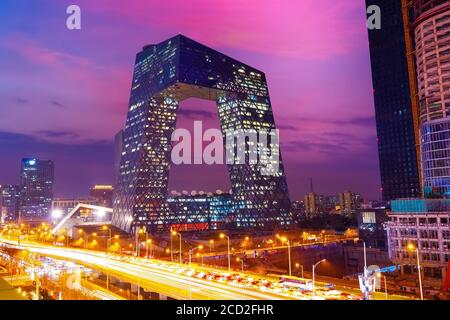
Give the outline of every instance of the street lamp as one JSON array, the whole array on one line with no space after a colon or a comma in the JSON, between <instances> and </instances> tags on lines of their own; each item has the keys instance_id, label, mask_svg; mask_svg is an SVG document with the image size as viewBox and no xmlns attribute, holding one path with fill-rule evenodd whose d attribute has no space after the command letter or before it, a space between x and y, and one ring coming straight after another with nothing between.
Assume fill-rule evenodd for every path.
<instances>
[{"instance_id":1,"label":"street lamp","mask_svg":"<svg viewBox=\"0 0 450 320\"><path fill-rule=\"evenodd\" d=\"M315 268L321 263L326 261L328 259L323 259L317 262L317 263L313 265L312 270L312 298L314 298L315 294Z\"/></svg>"},{"instance_id":2,"label":"street lamp","mask_svg":"<svg viewBox=\"0 0 450 320\"><path fill-rule=\"evenodd\" d=\"M52 212L52 216L53 220L57 220L61 218L63 214L62 210L58 209L56 209Z\"/></svg>"},{"instance_id":3,"label":"street lamp","mask_svg":"<svg viewBox=\"0 0 450 320\"><path fill-rule=\"evenodd\" d=\"M148 245L150 242L150 253L152 256L152 250L153 252L152 245L152 239L148 239L148 234L146 234L146 240L145 244L146 248L146 258L149 258L148 249Z\"/></svg>"},{"instance_id":4,"label":"street lamp","mask_svg":"<svg viewBox=\"0 0 450 320\"><path fill-rule=\"evenodd\" d=\"M178 232L174 231L173 230L172 235L176 236L177 234L179 237L179 263L182 264L182 237L181 233L176 233Z\"/></svg>"},{"instance_id":5,"label":"street lamp","mask_svg":"<svg viewBox=\"0 0 450 320\"><path fill-rule=\"evenodd\" d=\"M236 257L236 261L239 262L241 262L241 274L245 273L244 272L244 261L238 257L237 259Z\"/></svg>"},{"instance_id":6,"label":"street lamp","mask_svg":"<svg viewBox=\"0 0 450 320\"><path fill-rule=\"evenodd\" d=\"M302 264L301 266L298 262L297 264L296 262L295 267L298 268L300 267L301 269L301 277L304 278L304 269Z\"/></svg>"},{"instance_id":7,"label":"street lamp","mask_svg":"<svg viewBox=\"0 0 450 320\"><path fill-rule=\"evenodd\" d=\"M211 239L209 242L210 254L212 252L212 248L214 244L214 240Z\"/></svg>"},{"instance_id":8,"label":"street lamp","mask_svg":"<svg viewBox=\"0 0 450 320\"><path fill-rule=\"evenodd\" d=\"M116 235L112 236L112 233L111 228L107 227L109 226L104 225L102 228L102 230L106 231L106 229L109 233L109 236L107 240L107 249L106 247L107 255L107 279L106 284L108 292L109 290L110 277L109 270L110 258L108 252L111 251L111 243L113 238L118 240L119 236L120 235Z\"/></svg>"},{"instance_id":9,"label":"street lamp","mask_svg":"<svg viewBox=\"0 0 450 320\"><path fill-rule=\"evenodd\" d=\"M136 233L135 238L136 236L135 243L136 241L135 253L136 257L140 257L140 250L139 235L145 232L144 231L144 230L140 228L136 228Z\"/></svg>"},{"instance_id":10,"label":"street lamp","mask_svg":"<svg viewBox=\"0 0 450 320\"><path fill-rule=\"evenodd\" d=\"M288 255L289 271L289 276L292 276L291 258L291 252L290 241L285 237L280 237L278 236L280 239L282 243L286 243L288 248Z\"/></svg>"},{"instance_id":11,"label":"street lamp","mask_svg":"<svg viewBox=\"0 0 450 320\"><path fill-rule=\"evenodd\" d=\"M172 238L173 234L172 228L170 228L170 250L171 258L171 262L173 262L173 236Z\"/></svg>"},{"instance_id":12,"label":"street lamp","mask_svg":"<svg viewBox=\"0 0 450 320\"><path fill-rule=\"evenodd\" d=\"M407 247L407 250L413 252L415 251L416 252L417 260L417 264L419 280L420 292L421 300L423 300L423 292L421 274L420 257L419 252L419 248L417 247L415 247L415 245L411 243L409 243Z\"/></svg>"},{"instance_id":13,"label":"street lamp","mask_svg":"<svg viewBox=\"0 0 450 320\"><path fill-rule=\"evenodd\" d=\"M231 259L230 254L230 240L229 236L226 235L222 233L220 235L221 240L222 239L227 238L228 250L228 272L231 273L231 262L230 257Z\"/></svg>"},{"instance_id":14,"label":"street lamp","mask_svg":"<svg viewBox=\"0 0 450 320\"><path fill-rule=\"evenodd\" d=\"M203 245L199 245L198 247L192 248L189 250L189 267L191 267L191 263L192 257L193 252L198 249L198 250L202 250L203 249Z\"/></svg>"}]
</instances>

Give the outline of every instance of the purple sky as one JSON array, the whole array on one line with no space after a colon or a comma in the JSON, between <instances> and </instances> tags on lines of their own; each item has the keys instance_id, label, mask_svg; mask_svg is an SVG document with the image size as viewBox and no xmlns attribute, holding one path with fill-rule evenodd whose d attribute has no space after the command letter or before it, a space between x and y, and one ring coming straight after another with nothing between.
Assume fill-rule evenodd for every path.
<instances>
[{"instance_id":1,"label":"purple sky","mask_svg":"<svg viewBox=\"0 0 450 320\"><path fill-rule=\"evenodd\" d=\"M89 185L97 183L111 183L113 174L112 143L114 134L124 126L135 54L146 44L159 42L176 34L181 33L265 72L268 80L274 115L281 132L281 145L291 197L298 200L309 188L309 177L314 179L315 192L331 194L349 189L360 192L369 199L379 199L379 174L367 33L364 1L304 0L267 1L263 0L192 0L188 1L118 0L3 0L0 7L0 183L18 183L20 157L33 156L56 160L56 196L85 196ZM191 166L173 169L170 184L173 189L213 190L229 188L225 168L201 168L204 173ZM187 126L195 120L204 120L214 127L218 122L213 104L192 100L182 104L183 113L178 124ZM66 7L70 4L80 5L82 12L82 31L66 30Z\"/></svg>"}]
</instances>

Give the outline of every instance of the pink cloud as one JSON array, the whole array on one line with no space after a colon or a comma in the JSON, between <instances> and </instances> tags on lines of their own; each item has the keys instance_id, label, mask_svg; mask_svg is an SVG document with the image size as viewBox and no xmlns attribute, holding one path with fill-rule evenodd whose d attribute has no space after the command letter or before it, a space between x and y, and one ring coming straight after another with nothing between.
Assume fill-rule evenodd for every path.
<instances>
[{"instance_id":1,"label":"pink cloud","mask_svg":"<svg viewBox=\"0 0 450 320\"><path fill-rule=\"evenodd\" d=\"M112 17L111 21L118 19L141 27L151 33L157 28L173 34L182 33L192 37L201 39L209 45L217 47L228 47L266 54L307 59L323 59L332 57L337 54L343 54L356 49L355 44L360 37L366 36L364 28L359 27L365 23L365 13L363 3L359 1L307 0L288 0L280 1L248 0L244 1L232 0L205 0L143 1L139 0L117 1L102 0L92 1L80 1L80 6L85 12L90 10Z\"/></svg>"}]
</instances>

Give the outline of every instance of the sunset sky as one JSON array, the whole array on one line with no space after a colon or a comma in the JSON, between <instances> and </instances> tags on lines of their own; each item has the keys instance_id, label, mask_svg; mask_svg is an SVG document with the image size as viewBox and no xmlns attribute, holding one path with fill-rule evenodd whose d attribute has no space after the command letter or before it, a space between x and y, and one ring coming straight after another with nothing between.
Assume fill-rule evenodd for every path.
<instances>
[{"instance_id":1,"label":"sunset sky","mask_svg":"<svg viewBox=\"0 0 450 320\"><path fill-rule=\"evenodd\" d=\"M378 199L380 186L367 30L365 26L365 6L363 0L282 0L168 0L164 1L142 0L1 0L0 5L0 183L19 183L20 158L31 156L54 160L56 168L55 195L59 197L71 197L87 195L89 185L113 182L113 137L125 124L135 54L146 44L157 43L180 33L265 72L276 122L281 131L281 146L291 198L299 200L309 189L309 179L313 178L315 191L322 194L332 194L347 190L361 192L367 199ZM172 170L171 189L215 190L229 188L225 168L194 168L190 166ZM212 126L218 122L214 104L190 100L182 104L179 125L189 126L194 120L203 120ZM69 31L66 27L66 7L71 4L80 5L82 12L82 30Z\"/></svg>"}]
</instances>

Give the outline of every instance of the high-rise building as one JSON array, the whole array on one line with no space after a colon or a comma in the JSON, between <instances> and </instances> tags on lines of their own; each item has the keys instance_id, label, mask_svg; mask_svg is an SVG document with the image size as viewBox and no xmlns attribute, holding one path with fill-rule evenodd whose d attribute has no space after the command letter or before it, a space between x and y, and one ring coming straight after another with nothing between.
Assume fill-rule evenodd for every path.
<instances>
[{"instance_id":1,"label":"high-rise building","mask_svg":"<svg viewBox=\"0 0 450 320\"><path fill-rule=\"evenodd\" d=\"M422 173L424 192L426 196L433 193L450 197L450 2L446 0L415 0L410 10L411 30L414 36L419 105Z\"/></svg>"},{"instance_id":2,"label":"high-rise building","mask_svg":"<svg viewBox=\"0 0 450 320\"><path fill-rule=\"evenodd\" d=\"M19 212L21 220L36 220L48 218L51 209L51 205L53 198L54 170L54 163L50 160L41 160L33 158L24 158L21 162L21 181L20 186L21 190L20 199L20 205Z\"/></svg>"},{"instance_id":3,"label":"high-rise building","mask_svg":"<svg viewBox=\"0 0 450 320\"><path fill-rule=\"evenodd\" d=\"M96 185L90 188L90 197L93 198L97 200L97 205L112 208L113 202L113 193L114 189L113 186L109 185Z\"/></svg>"},{"instance_id":4,"label":"high-rise building","mask_svg":"<svg viewBox=\"0 0 450 320\"><path fill-rule=\"evenodd\" d=\"M171 225L183 223L167 204L172 132L175 128L178 106L181 101L193 97L216 101L223 137L241 131L272 132L276 131L267 84L264 73L188 38L179 35L158 44L145 46L136 58L127 119L123 137L123 147L119 171L119 177L114 199L113 224L126 231L131 231L140 226L145 226L150 233L170 230ZM233 222L236 228L264 228L286 227L291 224L289 195L281 155L276 151L279 159L279 169L271 175L262 173L267 162L236 164L227 164L231 183L233 200L237 204ZM250 155L249 145L245 140L238 142L237 150L245 150L246 158ZM274 150L280 150L277 139L270 138L270 143Z\"/></svg>"},{"instance_id":5,"label":"high-rise building","mask_svg":"<svg viewBox=\"0 0 450 320\"><path fill-rule=\"evenodd\" d=\"M349 191L343 191L345 192L339 194L339 199L340 209L342 213L348 216L350 216L356 212L356 210L360 209L364 201L361 195L360 194Z\"/></svg>"},{"instance_id":6,"label":"high-rise building","mask_svg":"<svg viewBox=\"0 0 450 320\"><path fill-rule=\"evenodd\" d=\"M399 198L419 197L421 190L420 165L418 159L420 159L419 146L419 123L414 62L412 51L412 40L409 32L406 5L407 0L366 0L367 6L376 5L380 7L382 16L380 29L369 30L369 37L374 99L377 128L379 159L383 200L388 201Z\"/></svg>"},{"instance_id":7,"label":"high-rise building","mask_svg":"<svg viewBox=\"0 0 450 320\"><path fill-rule=\"evenodd\" d=\"M319 214L324 213L325 201L325 196L316 194L317 193L311 192L306 195L305 194L304 203L305 213L307 217L311 217Z\"/></svg>"},{"instance_id":8,"label":"high-rise building","mask_svg":"<svg viewBox=\"0 0 450 320\"><path fill-rule=\"evenodd\" d=\"M0 185L0 222L5 223L11 221L17 221L19 208L20 187L16 185Z\"/></svg>"}]
</instances>

